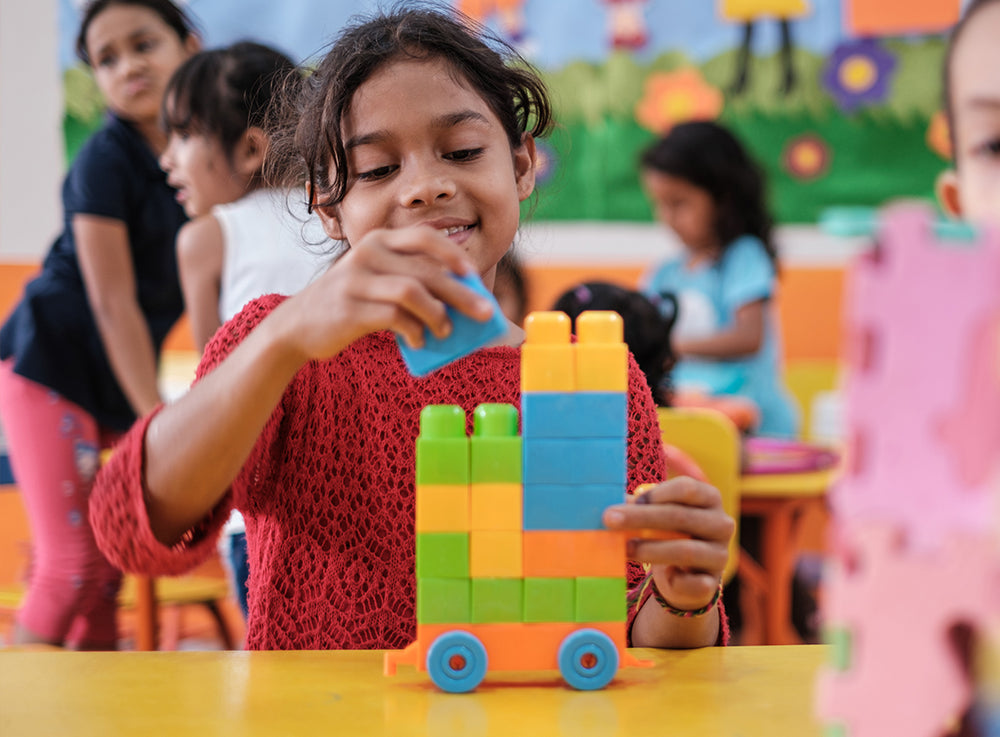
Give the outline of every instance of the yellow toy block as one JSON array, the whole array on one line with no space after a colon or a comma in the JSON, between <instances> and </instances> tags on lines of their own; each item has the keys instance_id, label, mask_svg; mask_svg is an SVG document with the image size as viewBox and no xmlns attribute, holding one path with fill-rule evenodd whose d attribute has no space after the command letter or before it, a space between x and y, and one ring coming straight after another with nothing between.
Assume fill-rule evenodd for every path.
<instances>
[{"instance_id":1,"label":"yellow toy block","mask_svg":"<svg viewBox=\"0 0 1000 737\"><path fill-rule=\"evenodd\" d=\"M523 576L522 532L502 530L472 530L470 534L469 562L470 576L474 578L519 578Z\"/></svg>"},{"instance_id":2,"label":"yellow toy block","mask_svg":"<svg viewBox=\"0 0 1000 737\"><path fill-rule=\"evenodd\" d=\"M416 503L415 526L417 532L463 532L469 530L470 508L469 487L465 485L441 484L424 484L416 486Z\"/></svg>"},{"instance_id":3,"label":"yellow toy block","mask_svg":"<svg viewBox=\"0 0 1000 737\"><path fill-rule=\"evenodd\" d=\"M523 488L521 484L509 483L471 484L469 491L469 530L498 530L521 531L523 522L522 508L523 504Z\"/></svg>"},{"instance_id":4,"label":"yellow toy block","mask_svg":"<svg viewBox=\"0 0 1000 737\"><path fill-rule=\"evenodd\" d=\"M564 312L532 312L525 320L525 341L522 347L521 362L521 392L542 391L575 391L575 353L570 341L571 320Z\"/></svg>"},{"instance_id":5,"label":"yellow toy block","mask_svg":"<svg viewBox=\"0 0 1000 737\"><path fill-rule=\"evenodd\" d=\"M626 392L628 387L628 369L627 348L623 338L623 322L619 314L612 311L586 311L577 316L576 326L578 342L576 346L575 377L577 391L597 391Z\"/></svg>"}]
</instances>

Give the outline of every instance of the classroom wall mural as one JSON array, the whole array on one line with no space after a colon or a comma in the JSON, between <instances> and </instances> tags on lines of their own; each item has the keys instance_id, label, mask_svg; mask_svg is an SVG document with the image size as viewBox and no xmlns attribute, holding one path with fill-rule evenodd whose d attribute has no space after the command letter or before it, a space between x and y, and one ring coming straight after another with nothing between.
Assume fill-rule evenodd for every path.
<instances>
[{"instance_id":1,"label":"classroom wall mural","mask_svg":"<svg viewBox=\"0 0 1000 737\"><path fill-rule=\"evenodd\" d=\"M932 197L934 179L947 164L950 144L941 105L941 69L947 32L958 19L963 0L451 0L445 3L485 23L542 71L554 98L559 128L541 147L540 195L533 207L534 220L651 221L651 212L639 186L635 163L641 149L678 121L713 118L731 127L753 152L769 176L774 213L780 223L812 222L829 205L877 205L893 197ZM249 37L275 46L307 64L351 17L389 4L358 0L190 0L186 3L210 47ZM102 107L91 77L72 53L81 0L60 0L60 49L66 100L64 126L68 158L101 120Z\"/></svg>"}]
</instances>

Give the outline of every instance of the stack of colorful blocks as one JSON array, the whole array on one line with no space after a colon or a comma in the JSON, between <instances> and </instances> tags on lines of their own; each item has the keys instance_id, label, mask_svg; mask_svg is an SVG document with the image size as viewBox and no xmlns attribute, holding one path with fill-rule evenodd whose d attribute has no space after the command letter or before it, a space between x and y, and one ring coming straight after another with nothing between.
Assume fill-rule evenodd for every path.
<instances>
[{"instance_id":1,"label":"stack of colorful blocks","mask_svg":"<svg viewBox=\"0 0 1000 737\"><path fill-rule=\"evenodd\" d=\"M490 670L559 669L571 686L584 689L601 688L611 680L621 659L639 665L624 652L626 608L625 535L604 529L600 518L605 507L623 501L626 488L627 394L627 350L622 338L621 318L614 312L585 312L577 321L578 343L570 342L570 320L564 313L548 312L529 315L522 355L522 436L518 436L518 412L512 405L484 404L474 410L472 437L466 437L466 415L458 406L428 406L422 413L416 452L416 507L417 641L400 656L387 658L387 671L396 662L411 662L430 671L433 680L444 690L459 692L473 689Z\"/></svg>"}]
</instances>

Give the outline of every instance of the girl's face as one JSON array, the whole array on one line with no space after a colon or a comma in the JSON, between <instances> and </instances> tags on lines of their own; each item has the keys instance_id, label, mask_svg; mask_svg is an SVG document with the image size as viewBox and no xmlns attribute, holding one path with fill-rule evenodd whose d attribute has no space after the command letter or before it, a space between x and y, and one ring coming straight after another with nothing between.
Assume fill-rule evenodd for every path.
<instances>
[{"instance_id":1,"label":"girl's face","mask_svg":"<svg viewBox=\"0 0 1000 737\"><path fill-rule=\"evenodd\" d=\"M208 213L214 205L232 202L244 195L250 183L250 177L240 173L226 155L218 139L198 133L171 131L166 148L160 158L160 166L168 175L168 184L177 190L176 198L189 217L193 218Z\"/></svg>"},{"instance_id":2,"label":"girl's face","mask_svg":"<svg viewBox=\"0 0 1000 737\"><path fill-rule=\"evenodd\" d=\"M643 186L652 204L656 218L674 232L692 255L715 255L720 247L715 229L716 209L714 200L709 192L684 179L649 169L644 169L642 173Z\"/></svg>"},{"instance_id":3,"label":"girl's face","mask_svg":"<svg viewBox=\"0 0 1000 737\"><path fill-rule=\"evenodd\" d=\"M172 28L166 24L158 14L149 8L133 5L111 5L94 18L86 32L86 48L92 63L96 82L109 107L122 118L139 124L157 122L164 89L171 75L198 47L198 41L193 35L183 42Z\"/></svg>"},{"instance_id":4,"label":"girl's face","mask_svg":"<svg viewBox=\"0 0 1000 737\"><path fill-rule=\"evenodd\" d=\"M354 94L341 126L349 171L346 195L338 205L318 210L327 232L332 238L355 243L371 230L425 224L442 231L467 251L487 286L492 288L496 264L511 245L519 223L519 204L533 191L535 154L533 138L526 135L523 142L513 150L500 121L480 95L464 82L445 61L404 59L386 64L365 81Z\"/></svg>"},{"instance_id":5,"label":"girl's face","mask_svg":"<svg viewBox=\"0 0 1000 737\"><path fill-rule=\"evenodd\" d=\"M962 214L974 220L986 219L1000 221L1000 79L996 72L1000 65L1000 2L981 9L964 32L952 59L951 76L952 117L954 126L955 150L954 154L957 167L958 197Z\"/></svg>"}]
</instances>

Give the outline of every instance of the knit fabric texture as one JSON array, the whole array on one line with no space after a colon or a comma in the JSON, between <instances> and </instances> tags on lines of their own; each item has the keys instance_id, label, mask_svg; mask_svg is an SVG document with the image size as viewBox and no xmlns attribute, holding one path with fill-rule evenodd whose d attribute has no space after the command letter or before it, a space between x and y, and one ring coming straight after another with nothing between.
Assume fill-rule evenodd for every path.
<instances>
[{"instance_id":1,"label":"knit fabric texture","mask_svg":"<svg viewBox=\"0 0 1000 737\"><path fill-rule=\"evenodd\" d=\"M109 463L101 470L91 500L91 517L98 543L112 562L124 570L151 575L176 575L193 567L215 552L215 540L233 504L246 518L250 568L247 646L252 649L398 649L415 640L415 599L414 458L421 409L428 404L457 404L466 410L470 433L474 408L482 402L520 404L520 349L511 347L484 348L421 379L407 373L392 334L384 331L361 338L332 359L307 363L291 381L235 482L214 510L174 547L163 546L152 534L144 501L144 436L153 414L138 422L119 444ZM644 376L630 357L628 416L628 489L665 478L665 469L656 413ZM199 379L214 368L285 298L271 295L253 301L212 338L198 371ZM640 565L628 563L629 585L634 585L643 577Z\"/></svg>"}]
</instances>

